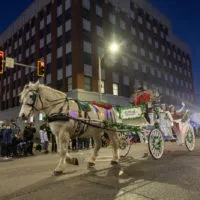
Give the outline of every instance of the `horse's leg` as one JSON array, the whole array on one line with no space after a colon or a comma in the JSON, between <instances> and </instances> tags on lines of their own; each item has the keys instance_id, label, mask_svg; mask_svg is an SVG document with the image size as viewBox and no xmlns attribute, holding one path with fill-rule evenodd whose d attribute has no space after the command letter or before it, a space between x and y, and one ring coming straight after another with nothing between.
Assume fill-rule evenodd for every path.
<instances>
[{"instance_id":1,"label":"horse's leg","mask_svg":"<svg viewBox=\"0 0 200 200\"><path fill-rule=\"evenodd\" d=\"M58 144L57 142L58 151L60 156L59 164L58 162L58 164L54 171L54 175L58 175L62 174L64 167L65 163L66 149L66 143L65 141L61 141L61 136L60 134L58 138L57 139Z\"/></svg>"},{"instance_id":2,"label":"horse's leg","mask_svg":"<svg viewBox=\"0 0 200 200\"><path fill-rule=\"evenodd\" d=\"M65 158L66 162L70 163L68 164L78 165L79 163L78 164L78 159L75 157L73 157L69 154L68 145L70 143L70 139L69 138L66 146L66 151Z\"/></svg>"},{"instance_id":3,"label":"horse's leg","mask_svg":"<svg viewBox=\"0 0 200 200\"><path fill-rule=\"evenodd\" d=\"M94 150L89 162L88 163L88 167L93 167L95 164L96 157L98 156L98 153L102 145L101 137L100 134L96 134L93 136L94 144Z\"/></svg>"},{"instance_id":4,"label":"horse's leg","mask_svg":"<svg viewBox=\"0 0 200 200\"><path fill-rule=\"evenodd\" d=\"M113 150L113 158L111 162L112 165L114 165L118 164L119 160L119 137L117 132L108 132L109 137L112 144Z\"/></svg>"}]
</instances>

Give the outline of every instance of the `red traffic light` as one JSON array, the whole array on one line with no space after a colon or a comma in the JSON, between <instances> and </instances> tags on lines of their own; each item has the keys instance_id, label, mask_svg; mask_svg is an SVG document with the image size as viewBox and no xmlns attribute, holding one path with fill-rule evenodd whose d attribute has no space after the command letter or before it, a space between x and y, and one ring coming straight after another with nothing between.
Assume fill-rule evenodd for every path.
<instances>
[{"instance_id":1,"label":"red traffic light","mask_svg":"<svg viewBox=\"0 0 200 200\"><path fill-rule=\"evenodd\" d=\"M45 75L45 65L43 61L37 61L37 76L42 77L46 76Z\"/></svg>"},{"instance_id":2,"label":"red traffic light","mask_svg":"<svg viewBox=\"0 0 200 200\"><path fill-rule=\"evenodd\" d=\"M5 66L4 57L4 52L2 51L0 51L0 74L3 74L4 70L4 64Z\"/></svg>"}]
</instances>

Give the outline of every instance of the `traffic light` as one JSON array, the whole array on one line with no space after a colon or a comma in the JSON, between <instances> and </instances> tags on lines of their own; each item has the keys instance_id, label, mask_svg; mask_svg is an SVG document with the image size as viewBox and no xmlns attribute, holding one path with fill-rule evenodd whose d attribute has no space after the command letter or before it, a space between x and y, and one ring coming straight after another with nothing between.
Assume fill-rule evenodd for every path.
<instances>
[{"instance_id":1,"label":"traffic light","mask_svg":"<svg viewBox=\"0 0 200 200\"><path fill-rule=\"evenodd\" d=\"M45 66L43 61L37 61L37 76L42 77L46 76L45 75Z\"/></svg>"},{"instance_id":2,"label":"traffic light","mask_svg":"<svg viewBox=\"0 0 200 200\"><path fill-rule=\"evenodd\" d=\"M3 74L4 70L5 63L4 60L4 52L2 51L0 51L0 74Z\"/></svg>"}]
</instances>

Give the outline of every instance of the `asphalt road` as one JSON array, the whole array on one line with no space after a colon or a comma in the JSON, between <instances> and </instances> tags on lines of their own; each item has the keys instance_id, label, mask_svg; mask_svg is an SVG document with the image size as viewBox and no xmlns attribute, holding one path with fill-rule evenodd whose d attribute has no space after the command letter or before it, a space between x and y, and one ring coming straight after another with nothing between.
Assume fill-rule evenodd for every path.
<instances>
[{"instance_id":1,"label":"asphalt road","mask_svg":"<svg viewBox=\"0 0 200 200\"><path fill-rule=\"evenodd\" d=\"M110 148L105 148L100 151L100 156L94 169L87 169L87 158L91 151L81 151L73 154L79 158L80 166L75 166L67 164L66 169L63 175L58 177L52 176L52 172L58 161L58 156L54 154L42 155L38 155L33 157L23 158L8 162L0 162L0 200L64 200L62 199L72 200L135 200L200 200L200 139L196 143L196 148L194 152L188 152L185 147L180 147L173 143L167 143L165 153L162 159L157 161L153 160L150 156L143 158L144 153L147 152L147 145L143 144L137 144L126 158L121 161L119 166L115 167L110 167L111 153Z\"/></svg>"}]
</instances>

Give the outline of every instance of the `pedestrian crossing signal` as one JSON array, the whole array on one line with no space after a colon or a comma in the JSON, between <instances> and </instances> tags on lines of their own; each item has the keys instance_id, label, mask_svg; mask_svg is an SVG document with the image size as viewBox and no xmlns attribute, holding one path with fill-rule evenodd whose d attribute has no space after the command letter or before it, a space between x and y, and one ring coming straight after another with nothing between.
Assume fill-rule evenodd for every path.
<instances>
[{"instance_id":1,"label":"pedestrian crossing signal","mask_svg":"<svg viewBox=\"0 0 200 200\"><path fill-rule=\"evenodd\" d=\"M0 51L0 74L3 74L4 70L5 63L4 58L4 52L2 51Z\"/></svg>"},{"instance_id":2,"label":"pedestrian crossing signal","mask_svg":"<svg viewBox=\"0 0 200 200\"><path fill-rule=\"evenodd\" d=\"M37 76L42 77L46 76L45 75L45 65L43 61L37 61Z\"/></svg>"}]
</instances>

